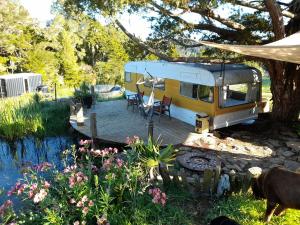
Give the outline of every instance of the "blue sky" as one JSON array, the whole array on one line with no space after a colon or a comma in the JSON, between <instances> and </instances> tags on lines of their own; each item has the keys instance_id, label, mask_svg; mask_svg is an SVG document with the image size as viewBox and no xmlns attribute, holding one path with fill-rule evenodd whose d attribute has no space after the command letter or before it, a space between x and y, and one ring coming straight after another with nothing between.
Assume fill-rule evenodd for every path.
<instances>
[{"instance_id":1,"label":"blue sky","mask_svg":"<svg viewBox=\"0 0 300 225\"><path fill-rule=\"evenodd\" d=\"M19 0L22 5L28 10L31 16L32 17L38 19L41 25L45 25L47 21L52 19L54 17L51 13L51 6L54 1L55 0ZM120 20L122 23L130 32L143 39L147 37L150 32L150 25L138 15L125 15L120 18Z\"/></svg>"}]
</instances>

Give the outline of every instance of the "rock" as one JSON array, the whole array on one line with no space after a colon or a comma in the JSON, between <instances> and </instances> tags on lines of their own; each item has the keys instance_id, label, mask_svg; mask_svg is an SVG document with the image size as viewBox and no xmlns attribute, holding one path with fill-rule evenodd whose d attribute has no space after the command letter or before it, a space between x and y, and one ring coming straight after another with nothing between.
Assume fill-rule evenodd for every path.
<instances>
[{"instance_id":1,"label":"rock","mask_svg":"<svg viewBox=\"0 0 300 225\"><path fill-rule=\"evenodd\" d=\"M187 146L183 146L178 149L181 151L188 151L192 150L192 148Z\"/></svg>"},{"instance_id":2,"label":"rock","mask_svg":"<svg viewBox=\"0 0 300 225\"><path fill-rule=\"evenodd\" d=\"M225 140L229 142L234 142L236 140L233 138L229 137L228 136Z\"/></svg>"},{"instance_id":3,"label":"rock","mask_svg":"<svg viewBox=\"0 0 300 225\"><path fill-rule=\"evenodd\" d=\"M280 153L285 157L290 157L294 155L295 153L291 151L287 151Z\"/></svg>"},{"instance_id":4,"label":"rock","mask_svg":"<svg viewBox=\"0 0 300 225\"><path fill-rule=\"evenodd\" d=\"M252 167L248 169L248 172L252 178L256 178L262 173L262 169L259 167Z\"/></svg>"},{"instance_id":5,"label":"rock","mask_svg":"<svg viewBox=\"0 0 300 225\"><path fill-rule=\"evenodd\" d=\"M227 145L224 143L220 143L217 145L217 149L221 151L226 151L227 149Z\"/></svg>"},{"instance_id":6,"label":"rock","mask_svg":"<svg viewBox=\"0 0 300 225\"><path fill-rule=\"evenodd\" d=\"M267 142L273 146L276 147L280 147L281 145L279 141L274 139L268 139Z\"/></svg>"},{"instance_id":7,"label":"rock","mask_svg":"<svg viewBox=\"0 0 300 225\"><path fill-rule=\"evenodd\" d=\"M297 138L299 136L297 134L290 131L281 131L280 133L281 135L293 138Z\"/></svg>"},{"instance_id":8,"label":"rock","mask_svg":"<svg viewBox=\"0 0 300 225\"><path fill-rule=\"evenodd\" d=\"M275 164L283 164L284 160L281 158L272 158L269 160L272 165Z\"/></svg>"},{"instance_id":9,"label":"rock","mask_svg":"<svg viewBox=\"0 0 300 225\"><path fill-rule=\"evenodd\" d=\"M241 134L237 133L233 133L231 136L232 139L235 138L237 139L241 137ZM226 137L226 139L227 139L227 138Z\"/></svg>"},{"instance_id":10,"label":"rock","mask_svg":"<svg viewBox=\"0 0 300 225\"><path fill-rule=\"evenodd\" d=\"M234 164L234 168L238 171L241 172L242 170L242 169L238 164Z\"/></svg>"},{"instance_id":11,"label":"rock","mask_svg":"<svg viewBox=\"0 0 300 225\"><path fill-rule=\"evenodd\" d=\"M284 165L285 167L293 171L296 171L299 167L300 169L300 163L295 161L289 160L285 160Z\"/></svg>"},{"instance_id":12,"label":"rock","mask_svg":"<svg viewBox=\"0 0 300 225\"><path fill-rule=\"evenodd\" d=\"M273 154L274 154L272 149L266 146L263 147L263 152L264 156L269 156Z\"/></svg>"},{"instance_id":13,"label":"rock","mask_svg":"<svg viewBox=\"0 0 300 225\"><path fill-rule=\"evenodd\" d=\"M235 170L230 170L229 173L230 177L231 176L237 175L236 174Z\"/></svg>"},{"instance_id":14,"label":"rock","mask_svg":"<svg viewBox=\"0 0 300 225\"><path fill-rule=\"evenodd\" d=\"M298 162L300 162L300 156L298 156L297 159Z\"/></svg>"},{"instance_id":15,"label":"rock","mask_svg":"<svg viewBox=\"0 0 300 225\"><path fill-rule=\"evenodd\" d=\"M300 141L289 141L285 143L287 144L286 145L293 150L297 152L300 152Z\"/></svg>"}]
</instances>

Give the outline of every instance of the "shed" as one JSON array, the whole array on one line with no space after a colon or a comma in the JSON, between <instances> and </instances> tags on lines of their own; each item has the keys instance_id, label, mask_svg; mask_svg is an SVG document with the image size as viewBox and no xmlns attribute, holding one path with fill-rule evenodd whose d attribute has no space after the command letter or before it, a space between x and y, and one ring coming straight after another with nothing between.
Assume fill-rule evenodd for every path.
<instances>
[{"instance_id":1,"label":"shed","mask_svg":"<svg viewBox=\"0 0 300 225\"><path fill-rule=\"evenodd\" d=\"M22 94L31 92L35 92L37 87L38 86L42 84L42 77L40 74L28 73L20 73L16 74L12 74L2 75L0 77L0 97L10 97L22 95Z\"/></svg>"}]
</instances>

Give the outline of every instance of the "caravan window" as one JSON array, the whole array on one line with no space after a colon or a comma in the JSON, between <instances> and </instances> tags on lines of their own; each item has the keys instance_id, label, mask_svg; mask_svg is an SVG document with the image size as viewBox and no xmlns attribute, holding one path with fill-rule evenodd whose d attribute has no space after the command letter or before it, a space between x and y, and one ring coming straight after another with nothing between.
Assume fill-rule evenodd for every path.
<instances>
[{"instance_id":1,"label":"caravan window","mask_svg":"<svg viewBox=\"0 0 300 225\"><path fill-rule=\"evenodd\" d=\"M220 97L219 102L220 107L228 107L232 106L245 104L250 103L252 103L259 100L259 84L257 83L253 84L249 83L246 83L242 84L237 84L220 87Z\"/></svg>"},{"instance_id":2,"label":"caravan window","mask_svg":"<svg viewBox=\"0 0 300 225\"><path fill-rule=\"evenodd\" d=\"M162 90L165 90L165 79L163 78L154 78L156 79L156 83L154 87L155 88ZM144 77L144 83L145 81L144 86L147 87L152 88L152 83L151 81L153 78L152 79L149 75L148 77Z\"/></svg>"},{"instance_id":3,"label":"caravan window","mask_svg":"<svg viewBox=\"0 0 300 225\"><path fill-rule=\"evenodd\" d=\"M213 101L213 97L214 87L202 85L198 85L198 99L200 99L200 100L212 103Z\"/></svg>"},{"instance_id":4,"label":"caravan window","mask_svg":"<svg viewBox=\"0 0 300 225\"><path fill-rule=\"evenodd\" d=\"M197 99L197 91L198 85L196 84L188 83L184 82L180 82L180 94L187 97L195 99Z\"/></svg>"},{"instance_id":5,"label":"caravan window","mask_svg":"<svg viewBox=\"0 0 300 225\"><path fill-rule=\"evenodd\" d=\"M198 100L209 102L213 102L213 91L214 87L189 83L184 82L180 82L180 94L187 97L195 99L200 99Z\"/></svg>"},{"instance_id":6,"label":"caravan window","mask_svg":"<svg viewBox=\"0 0 300 225\"><path fill-rule=\"evenodd\" d=\"M125 82L131 82L131 73L129 72L125 72Z\"/></svg>"}]
</instances>

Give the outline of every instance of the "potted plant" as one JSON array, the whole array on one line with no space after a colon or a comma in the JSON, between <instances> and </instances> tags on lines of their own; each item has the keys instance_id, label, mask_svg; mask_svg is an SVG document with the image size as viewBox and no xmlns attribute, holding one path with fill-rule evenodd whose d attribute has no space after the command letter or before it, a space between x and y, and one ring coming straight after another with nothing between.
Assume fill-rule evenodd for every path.
<instances>
[{"instance_id":1,"label":"potted plant","mask_svg":"<svg viewBox=\"0 0 300 225\"><path fill-rule=\"evenodd\" d=\"M89 86L84 82L83 82L80 87L80 89L75 91L74 96L78 101L82 102L82 104L88 108L91 108L93 101L93 96L90 92Z\"/></svg>"}]
</instances>

